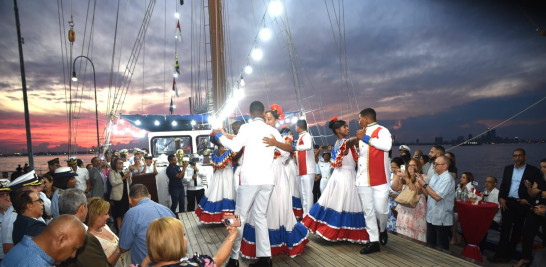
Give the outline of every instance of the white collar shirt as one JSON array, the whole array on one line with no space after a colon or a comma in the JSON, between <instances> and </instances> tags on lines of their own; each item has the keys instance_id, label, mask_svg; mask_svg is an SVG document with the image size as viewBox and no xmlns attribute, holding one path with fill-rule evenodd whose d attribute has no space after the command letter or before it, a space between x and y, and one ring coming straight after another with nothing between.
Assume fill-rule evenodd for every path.
<instances>
[{"instance_id":1,"label":"white collar shirt","mask_svg":"<svg viewBox=\"0 0 546 267\"><path fill-rule=\"evenodd\" d=\"M218 134L220 142L227 148L234 152L238 152L245 146L245 159L242 164L241 169L241 185L274 185L274 179L272 169L275 147L268 147L263 142L263 138L272 136L278 141L284 143L284 140L278 131L264 122L262 118L254 118L252 122L242 125L237 136L230 140L225 136ZM282 156L286 156L287 152L279 149Z\"/></svg>"}]
</instances>

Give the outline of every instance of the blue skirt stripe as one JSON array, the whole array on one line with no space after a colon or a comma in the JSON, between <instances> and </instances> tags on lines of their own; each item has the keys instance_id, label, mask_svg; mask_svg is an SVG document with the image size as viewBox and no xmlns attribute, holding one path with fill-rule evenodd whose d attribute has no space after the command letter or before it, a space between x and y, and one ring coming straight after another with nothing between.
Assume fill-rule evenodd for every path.
<instances>
[{"instance_id":1,"label":"blue skirt stripe","mask_svg":"<svg viewBox=\"0 0 546 267\"><path fill-rule=\"evenodd\" d=\"M284 226L281 226L280 229L268 229L271 247L281 246L284 244L290 248L299 244L307 237L308 233L308 229L301 223L297 223L290 233L288 232ZM255 228L249 224L245 224L243 232L243 238L246 242L251 244L255 244Z\"/></svg>"},{"instance_id":2,"label":"blue skirt stripe","mask_svg":"<svg viewBox=\"0 0 546 267\"><path fill-rule=\"evenodd\" d=\"M317 203L315 203L310 210L309 215L313 217L317 221L322 222L334 227L341 228L358 229L365 228L366 225L363 212L353 213L355 212L347 212L343 211L341 213L331 209L327 209L323 207Z\"/></svg>"},{"instance_id":3,"label":"blue skirt stripe","mask_svg":"<svg viewBox=\"0 0 546 267\"><path fill-rule=\"evenodd\" d=\"M297 197L292 196L292 206L295 208L301 209L302 207L301 199L299 198L295 198Z\"/></svg>"},{"instance_id":4,"label":"blue skirt stripe","mask_svg":"<svg viewBox=\"0 0 546 267\"><path fill-rule=\"evenodd\" d=\"M222 211L231 210L235 210L235 202L234 200L226 199L222 199L221 201L213 202L208 201L207 197L203 196L199 204L203 212L211 214L217 213L221 213Z\"/></svg>"}]
</instances>

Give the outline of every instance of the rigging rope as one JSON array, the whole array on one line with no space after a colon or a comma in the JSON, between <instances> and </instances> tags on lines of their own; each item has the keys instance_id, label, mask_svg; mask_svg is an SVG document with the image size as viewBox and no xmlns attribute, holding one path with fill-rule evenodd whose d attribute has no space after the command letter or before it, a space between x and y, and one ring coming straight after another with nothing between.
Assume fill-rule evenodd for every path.
<instances>
[{"instance_id":1,"label":"rigging rope","mask_svg":"<svg viewBox=\"0 0 546 267\"><path fill-rule=\"evenodd\" d=\"M546 99L546 97L544 97L532 104L521 111L512 116L498 124L487 130L479 134L478 135L450 148L446 149L446 151L449 151L458 147L466 143L474 140L490 131L495 129L499 127L518 116L535 106Z\"/></svg>"},{"instance_id":2,"label":"rigging rope","mask_svg":"<svg viewBox=\"0 0 546 267\"><path fill-rule=\"evenodd\" d=\"M60 45L61 50L62 64L63 83L64 89L65 99L67 99L67 91L66 80L65 53L68 57L67 53L66 48L67 47L66 42L67 39L65 35L64 16L64 11L62 5L62 0L61 1L57 0L58 12L59 31L60 37L61 47ZM67 124L69 124L69 115L70 117L69 108L69 103L65 101L65 109L67 116ZM70 129L71 128L67 127L68 131L67 133L69 136L70 132ZM62 23L61 21L62 18Z\"/></svg>"}]
</instances>

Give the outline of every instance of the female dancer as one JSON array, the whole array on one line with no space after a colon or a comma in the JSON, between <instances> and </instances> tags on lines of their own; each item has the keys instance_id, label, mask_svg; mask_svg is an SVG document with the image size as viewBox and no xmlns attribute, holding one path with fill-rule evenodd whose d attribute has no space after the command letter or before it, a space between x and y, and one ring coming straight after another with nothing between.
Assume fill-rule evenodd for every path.
<instances>
[{"instance_id":1,"label":"female dancer","mask_svg":"<svg viewBox=\"0 0 546 267\"><path fill-rule=\"evenodd\" d=\"M299 187L299 183L297 181L297 166L295 160L294 152L292 152L290 156L285 165L285 170L289 180L292 197L292 206L294 214L298 220L303 217L303 212ZM292 144L293 140L294 140L292 131L288 128L283 128L280 132L285 139L286 143Z\"/></svg>"},{"instance_id":2,"label":"female dancer","mask_svg":"<svg viewBox=\"0 0 546 267\"><path fill-rule=\"evenodd\" d=\"M275 256L283 253L287 254L292 258L302 253L308 241L307 239L308 231L305 226L297 221L292 210L292 198L289 181L285 168L286 157L282 157L280 152L276 151L273 164L273 172L275 179L275 185L272 192L267 212L267 220L271 250L271 256ZM253 216L249 216L249 220L245 224L243 232L243 239L241 245L241 252L244 257L251 258L256 258L255 241L255 232L253 222ZM275 127L279 114L280 107L273 105L271 110L266 112L265 120L268 125Z\"/></svg>"},{"instance_id":3,"label":"female dancer","mask_svg":"<svg viewBox=\"0 0 546 267\"><path fill-rule=\"evenodd\" d=\"M349 129L347 123L334 117L329 123L329 127L338 138L336 143L332 150L332 156L331 163L334 170L328 183L317 203L314 204L309 213L303 218L302 222L309 230L325 239L329 241L340 241L344 240L355 243L365 243L369 241L369 237L365 228L366 224L364 218L363 209L360 202L355 184L356 174L355 167L358 160L358 156L354 146L359 141L355 138L348 139Z\"/></svg>"},{"instance_id":4,"label":"female dancer","mask_svg":"<svg viewBox=\"0 0 546 267\"><path fill-rule=\"evenodd\" d=\"M204 223L210 224L214 223L218 224L222 222L225 213L233 213L235 209L235 198L236 194L234 190L233 183L232 154L230 150L224 148L221 144L217 142L215 138L210 138L212 143L218 147L211 156L214 172L212 180L208 189L205 193L205 195L201 200L195 212L200 221Z\"/></svg>"}]
</instances>

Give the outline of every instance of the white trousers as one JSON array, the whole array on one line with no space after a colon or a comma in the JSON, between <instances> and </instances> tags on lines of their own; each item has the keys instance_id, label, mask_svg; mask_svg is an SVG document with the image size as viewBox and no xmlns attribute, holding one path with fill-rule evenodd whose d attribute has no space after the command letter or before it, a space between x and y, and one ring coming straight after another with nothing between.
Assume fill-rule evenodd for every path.
<instances>
[{"instance_id":1,"label":"white trousers","mask_svg":"<svg viewBox=\"0 0 546 267\"><path fill-rule=\"evenodd\" d=\"M303 212L303 216L304 216L309 213L310 210L313 204L313 189L315 174L313 173L309 174L298 176L298 180L300 187L301 199Z\"/></svg>"},{"instance_id":2,"label":"white trousers","mask_svg":"<svg viewBox=\"0 0 546 267\"><path fill-rule=\"evenodd\" d=\"M375 242L379 241L379 231L385 231L388 217L388 199L389 187L387 183L382 185L374 186L358 186L357 189L363 208L366 228L370 238L370 242ZM379 229L378 230L378 224L379 222Z\"/></svg>"},{"instance_id":3,"label":"white trousers","mask_svg":"<svg viewBox=\"0 0 546 267\"><path fill-rule=\"evenodd\" d=\"M269 237L266 214L270 198L274 185L242 185L238 187L237 194L237 198L235 210L235 214L240 215L241 223L241 227L238 228L238 232L231 252L230 257L234 259L238 259L240 250L244 225L250 213L254 217L256 241L256 257L271 257L271 251Z\"/></svg>"},{"instance_id":4,"label":"white trousers","mask_svg":"<svg viewBox=\"0 0 546 267\"><path fill-rule=\"evenodd\" d=\"M237 192L239 186L241 170L241 166L237 166L234 172L233 177L233 182L234 192Z\"/></svg>"},{"instance_id":5,"label":"white trousers","mask_svg":"<svg viewBox=\"0 0 546 267\"><path fill-rule=\"evenodd\" d=\"M324 190L330 179L328 178L321 178L320 183L320 192L322 193Z\"/></svg>"}]
</instances>

